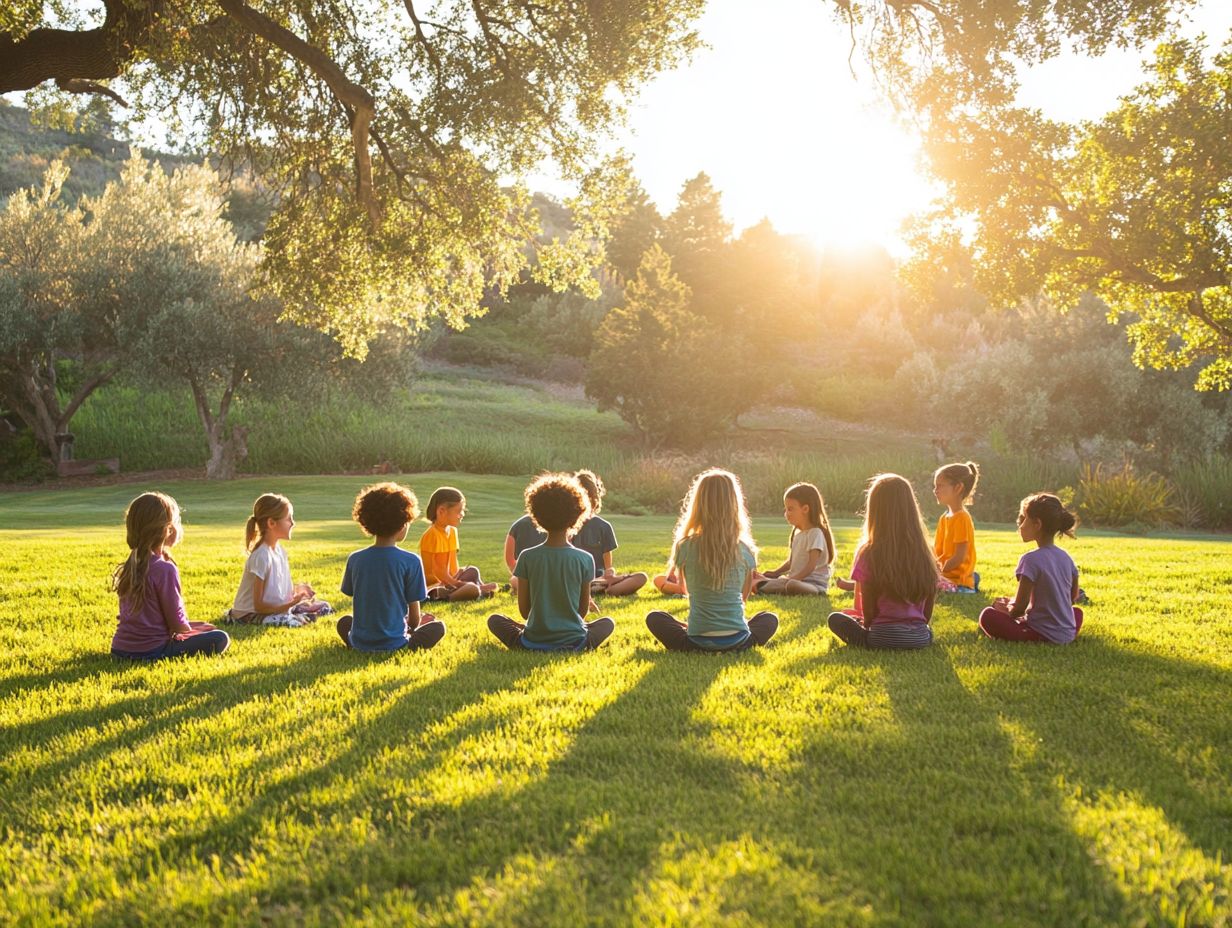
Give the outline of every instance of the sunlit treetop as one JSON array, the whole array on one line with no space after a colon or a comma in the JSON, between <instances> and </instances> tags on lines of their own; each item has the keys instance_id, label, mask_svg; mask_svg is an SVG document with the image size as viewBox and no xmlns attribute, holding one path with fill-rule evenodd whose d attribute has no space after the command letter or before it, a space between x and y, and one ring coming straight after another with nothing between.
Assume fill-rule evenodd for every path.
<instances>
[{"instance_id":1,"label":"sunlit treetop","mask_svg":"<svg viewBox=\"0 0 1232 928\"><path fill-rule=\"evenodd\" d=\"M1102 119L1074 126L1049 121L1036 111L1012 108L952 117L937 126L929 145L932 161L950 183L942 213L918 231L922 265L936 269L953 265L961 227L967 229L976 287L1005 305L1043 292L1062 308L1076 305L1084 293L1095 293L1110 307L1111 315L1133 314L1129 330L1138 363L1163 368L1198 366L1200 389L1232 389L1232 149L1227 142L1232 119L1232 43L1208 63L1202 42L1176 41L1160 45L1148 79Z\"/></svg>"},{"instance_id":2,"label":"sunlit treetop","mask_svg":"<svg viewBox=\"0 0 1232 928\"><path fill-rule=\"evenodd\" d=\"M126 99L138 115L157 114L198 146L257 173L277 203L266 241L270 287L286 300L289 313L335 333L359 352L369 336L389 324L415 325L440 315L455 322L476 311L486 287L506 287L529 262L524 245L538 227L525 191L507 183L548 157L578 177L594 162L596 136L621 118L624 104L649 77L683 60L699 43L691 25L703 0L439 0L433 2L214 0L107 0L84 15L71 4L20 1L0 11L0 92L55 86L66 92L103 93ZM593 243L583 233L540 256L539 272L559 284L581 282L595 259ZM604 202L581 202L583 232L603 232Z\"/></svg>"},{"instance_id":3,"label":"sunlit treetop","mask_svg":"<svg viewBox=\"0 0 1232 928\"><path fill-rule=\"evenodd\" d=\"M1013 96L1019 67L1044 61L1066 50L1097 56L1111 48L1142 48L1170 33L1184 13L1200 0L934 0L832 0L837 18L849 31L853 48L870 62L875 76L897 102L914 108L923 115L935 108L947 109L961 103L1003 103Z\"/></svg>"}]
</instances>

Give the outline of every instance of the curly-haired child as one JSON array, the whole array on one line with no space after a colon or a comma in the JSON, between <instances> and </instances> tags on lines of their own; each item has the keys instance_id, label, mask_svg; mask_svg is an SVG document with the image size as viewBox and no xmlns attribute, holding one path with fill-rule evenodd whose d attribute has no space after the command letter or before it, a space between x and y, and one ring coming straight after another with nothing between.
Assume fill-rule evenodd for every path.
<instances>
[{"instance_id":1,"label":"curly-haired child","mask_svg":"<svg viewBox=\"0 0 1232 928\"><path fill-rule=\"evenodd\" d=\"M349 555L341 584L341 593L353 597L353 614L343 615L337 624L337 632L348 647L363 651L391 651L405 648L412 650L431 648L444 636L446 629L433 615L420 612L420 604L427 596L423 566L419 556L398 547L417 515L417 499L409 489L396 483L389 482L367 486L356 497L351 516L372 539L374 544Z\"/></svg>"},{"instance_id":2,"label":"curly-haired child","mask_svg":"<svg viewBox=\"0 0 1232 928\"><path fill-rule=\"evenodd\" d=\"M513 572L516 579L519 612L525 625L498 613L488 619L489 630L511 650L582 651L596 648L611 635L614 627L613 619L604 617L588 623L583 619L590 607L591 582L595 574L595 562L590 554L570 544L569 537L591 513L587 492L575 477L565 474L547 474L534 479L525 492L526 508L535 525L548 536L544 543L524 550L518 557Z\"/></svg>"}]
</instances>

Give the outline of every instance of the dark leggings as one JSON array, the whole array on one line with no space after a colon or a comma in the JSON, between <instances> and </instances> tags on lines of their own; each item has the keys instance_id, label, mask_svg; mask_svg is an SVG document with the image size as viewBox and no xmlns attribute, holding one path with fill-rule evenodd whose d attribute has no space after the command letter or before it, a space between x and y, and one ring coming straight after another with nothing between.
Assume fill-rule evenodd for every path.
<instances>
[{"instance_id":1,"label":"dark leggings","mask_svg":"<svg viewBox=\"0 0 1232 928\"><path fill-rule=\"evenodd\" d=\"M1024 619L1016 619L1007 613L987 606L982 612L979 618L979 626L986 636L994 639L1023 642L1052 643L1029 627ZM1075 622L1075 638L1080 631L1083 623L1083 612L1081 608L1073 607Z\"/></svg>"},{"instance_id":2,"label":"dark leggings","mask_svg":"<svg viewBox=\"0 0 1232 928\"><path fill-rule=\"evenodd\" d=\"M231 640L227 632L220 629L191 633L182 639L173 638L162 647L145 652L129 652L112 649L112 657L127 659L153 661L166 658L195 655L212 655L224 653L229 646Z\"/></svg>"},{"instance_id":3,"label":"dark leggings","mask_svg":"<svg viewBox=\"0 0 1232 928\"><path fill-rule=\"evenodd\" d=\"M412 630L408 630L408 643L401 648L407 650L430 649L442 639L446 632L446 626L441 621L432 621L420 625ZM353 624L353 616L344 614L338 621L336 625L337 632L347 647L351 649L350 634Z\"/></svg>"},{"instance_id":4,"label":"dark leggings","mask_svg":"<svg viewBox=\"0 0 1232 928\"><path fill-rule=\"evenodd\" d=\"M748 620L750 635L738 644L725 648L717 649L700 646L687 634L687 625L678 621L668 613L656 610L647 615L646 624L652 635L670 651L717 652L738 651L757 646L765 645L777 631L779 623L777 614L767 611L760 612Z\"/></svg>"},{"instance_id":5,"label":"dark leggings","mask_svg":"<svg viewBox=\"0 0 1232 928\"><path fill-rule=\"evenodd\" d=\"M849 646L883 649L918 649L930 645L933 640L932 628L927 622L876 623L867 628L855 618L842 612L834 612L829 617L828 624L832 632Z\"/></svg>"},{"instance_id":6,"label":"dark leggings","mask_svg":"<svg viewBox=\"0 0 1232 928\"><path fill-rule=\"evenodd\" d=\"M547 650L549 649L527 648L522 642L522 634L526 626L500 614L492 614L488 620L488 628L495 637L510 650ZM599 647L614 631L614 621L607 616L585 624L587 631L585 642L580 650L588 651Z\"/></svg>"}]
</instances>

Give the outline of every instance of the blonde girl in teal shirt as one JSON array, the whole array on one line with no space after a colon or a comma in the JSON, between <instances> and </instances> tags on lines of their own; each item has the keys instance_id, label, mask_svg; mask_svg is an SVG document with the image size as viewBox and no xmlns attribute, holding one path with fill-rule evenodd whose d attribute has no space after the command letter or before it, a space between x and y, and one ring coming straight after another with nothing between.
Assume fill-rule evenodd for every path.
<instances>
[{"instance_id":1,"label":"blonde girl in teal shirt","mask_svg":"<svg viewBox=\"0 0 1232 928\"><path fill-rule=\"evenodd\" d=\"M651 612L646 619L649 630L668 650L691 651L735 651L766 644L778 629L778 618L773 612L762 612L745 621L744 602L749 594L756 562L756 547L751 535L750 523L740 483L734 473L712 468L698 475L688 491L676 529L669 570L674 569L690 600L687 624L662 611Z\"/></svg>"}]
</instances>

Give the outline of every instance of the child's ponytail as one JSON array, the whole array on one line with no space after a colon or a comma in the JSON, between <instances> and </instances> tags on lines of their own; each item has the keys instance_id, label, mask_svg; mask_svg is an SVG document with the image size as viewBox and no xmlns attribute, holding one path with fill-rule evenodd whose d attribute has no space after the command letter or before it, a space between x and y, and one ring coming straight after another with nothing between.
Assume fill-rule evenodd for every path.
<instances>
[{"instance_id":1,"label":"child's ponytail","mask_svg":"<svg viewBox=\"0 0 1232 928\"><path fill-rule=\"evenodd\" d=\"M956 463L945 465L934 472L934 479L939 477L961 488L963 503L969 501L975 492L980 473L978 465L974 462L968 461L964 463Z\"/></svg>"},{"instance_id":2,"label":"child's ponytail","mask_svg":"<svg viewBox=\"0 0 1232 928\"><path fill-rule=\"evenodd\" d=\"M134 611L140 611L144 605L149 562L153 550L168 541L168 529L176 520L179 510L176 501L163 493L151 492L140 495L130 503L125 513L126 539L130 552L127 558L113 570L111 586L122 602L127 600Z\"/></svg>"}]
</instances>

